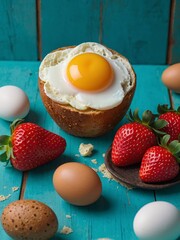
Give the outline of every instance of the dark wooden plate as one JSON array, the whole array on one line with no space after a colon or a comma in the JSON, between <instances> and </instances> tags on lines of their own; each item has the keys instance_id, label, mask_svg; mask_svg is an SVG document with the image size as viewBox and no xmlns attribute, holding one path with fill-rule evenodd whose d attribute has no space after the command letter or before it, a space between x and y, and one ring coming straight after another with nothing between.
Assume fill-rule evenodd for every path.
<instances>
[{"instance_id":1,"label":"dark wooden plate","mask_svg":"<svg viewBox=\"0 0 180 240\"><path fill-rule=\"evenodd\" d=\"M140 180L139 176L139 172L140 164L127 167L118 167L113 164L111 160L111 146L107 151L105 157L105 163L106 167L111 174L118 180L123 183L130 185L130 186L135 187L152 190L157 190L166 188L177 184L180 183L180 172L179 174L176 178L170 181L162 183L152 184L145 183Z\"/></svg>"}]
</instances>

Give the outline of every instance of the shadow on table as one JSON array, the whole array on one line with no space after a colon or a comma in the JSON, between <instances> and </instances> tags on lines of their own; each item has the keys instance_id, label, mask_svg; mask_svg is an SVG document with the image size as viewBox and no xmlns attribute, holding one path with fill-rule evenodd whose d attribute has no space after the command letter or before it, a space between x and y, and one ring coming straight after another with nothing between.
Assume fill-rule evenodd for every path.
<instances>
[{"instance_id":1,"label":"shadow on table","mask_svg":"<svg viewBox=\"0 0 180 240\"><path fill-rule=\"evenodd\" d=\"M77 208L79 210L77 211L86 212L93 212L91 213L100 212L109 211L109 210L111 207L111 205L107 198L106 198L103 196L101 196L96 202L90 205L86 206L82 207L84 206L78 206L72 205L73 208Z\"/></svg>"}]
</instances>

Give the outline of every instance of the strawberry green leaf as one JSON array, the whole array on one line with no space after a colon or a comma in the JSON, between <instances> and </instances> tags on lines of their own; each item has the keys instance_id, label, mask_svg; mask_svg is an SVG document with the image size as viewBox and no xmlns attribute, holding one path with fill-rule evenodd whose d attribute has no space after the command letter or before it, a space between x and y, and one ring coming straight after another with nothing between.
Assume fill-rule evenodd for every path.
<instances>
[{"instance_id":1,"label":"strawberry green leaf","mask_svg":"<svg viewBox=\"0 0 180 240\"><path fill-rule=\"evenodd\" d=\"M153 117L153 115L151 111L147 110L148 111L144 111L142 117L142 122L145 124L149 124L151 121Z\"/></svg>"},{"instance_id":2,"label":"strawberry green leaf","mask_svg":"<svg viewBox=\"0 0 180 240\"><path fill-rule=\"evenodd\" d=\"M159 136L165 135L167 133L154 128L152 128L155 133Z\"/></svg>"},{"instance_id":3,"label":"strawberry green leaf","mask_svg":"<svg viewBox=\"0 0 180 240\"><path fill-rule=\"evenodd\" d=\"M4 146L0 146L0 151L4 151L5 149L5 147Z\"/></svg>"},{"instance_id":4,"label":"strawberry green leaf","mask_svg":"<svg viewBox=\"0 0 180 240\"><path fill-rule=\"evenodd\" d=\"M7 157L7 153L5 152L1 154L0 157L0 161L3 162L7 162L8 158Z\"/></svg>"},{"instance_id":5,"label":"strawberry green leaf","mask_svg":"<svg viewBox=\"0 0 180 240\"><path fill-rule=\"evenodd\" d=\"M133 119L133 114L131 110L130 109L129 114L130 118Z\"/></svg>"},{"instance_id":6,"label":"strawberry green leaf","mask_svg":"<svg viewBox=\"0 0 180 240\"><path fill-rule=\"evenodd\" d=\"M10 137L6 135L2 135L1 137L0 135L0 146L8 145L9 141L9 139Z\"/></svg>"},{"instance_id":7,"label":"strawberry green leaf","mask_svg":"<svg viewBox=\"0 0 180 240\"><path fill-rule=\"evenodd\" d=\"M160 129L166 126L168 123L166 120L162 119L159 119L157 120L152 124L153 128L158 129Z\"/></svg>"},{"instance_id":8,"label":"strawberry green leaf","mask_svg":"<svg viewBox=\"0 0 180 240\"><path fill-rule=\"evenodd\" d=\"M167 148L167 144L170 138L170 135L167 135L167 134L163 136L161 140L161 146L164 146L162 147Z\"/></svg>"},{"instance_id":9,"label":"strawberry green leaf","mask_svg":"<svg viewBox=\"0 0 180 240\"><path fill-rule=\"evenodd\" d=\"M165 148L176 158L177 162L179 162L180 164L180 142L177 140L175 140L171 142L168 145L168 143L170 139L170 135L166 135L168 134L165 135L162 137L159 145L163 147L164 148Z\"/></svg>"},{"instance_id":10,"label":"strawberry green leaf","mask_svg":"<svg viewBox=\"0 0 180 240\"><path fill-rule=\"evenodd\" d=\"M172 108L168 108L168 104L165 104L161 105L159 104L157 108L158 113L161 114L162 114L166 112L173 111L173 109Z\"/></svg>"},{"instance_id":11,"label":"strawberry green leaf","mask_svg":"<svg viewBox=\"0 0 180 240\"><path fill-rule=\"evenodd\" d=\"M137 109L136 108L133 114L133 117L135 121L141 123L141 120L138 113L139 110Z\"/></svg>"},{"instance_id":12,"label":"strawberry green leaf","mask_svg":"<svg viewBox=\"0 0 180 240\"><path fill-rule=\"evenodd\" d=\"M15 120L14 120L10 126L11 134L12 134L17 126L21 124L24 120L22 119L17 119Z\"/></svg>"},{"instance_id":13,"label":"strawberry green leaf","mask_svg":"<svg viewBox=\"0 0 180 240\"><path fill-rule=\"evenodd\" d=\"M178 114L180 114L180 106L179 106L176 111L174 108L170 107L168 109L168 105L166 104L162 105L158 105L157 110L160 115L164 113L170 112L174 112Z\"/></svg>"},{"instance_id":14,"label":"strawberry green leaf","mask_svg":"<svg viewBox=\"0 0 180 240\"><path fill-rule=\"evenodd\" d=\"M165 135L166 133L160 130L168 124L164 119L162 119L154 120L159 116L158 114L154 114L149 110L144 111L142 115L142 121L141 118L139 116L138 112L138 108L137 110L136 108L132 114L131 110L129 111L129 115L127 115L128 120L131 122L137 122L144 125L153 131L157 136L161 135Z\"/></svg>"},{"instance_id":15,"label":"strawberry green leaf","mask_svg":"<svg viewBox=\"0 0 180 240\"><path fill-rule=\"evenodd\" d=\"M180 144L178 140L175 140L171 142L168 147L173 155L175 155L179 153L180 153Z\"/></svg>"}]
</instances>

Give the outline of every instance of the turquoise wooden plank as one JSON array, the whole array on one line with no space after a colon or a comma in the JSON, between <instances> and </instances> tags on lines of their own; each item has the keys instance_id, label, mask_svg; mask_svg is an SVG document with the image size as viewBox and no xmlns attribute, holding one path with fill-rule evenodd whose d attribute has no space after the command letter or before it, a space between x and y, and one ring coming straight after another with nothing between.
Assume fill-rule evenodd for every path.
<instances>
[{"instance_id":1,"label":"turquoise wooden plank","mask_svg":"<svg viewBox=\"0 0 180 240\"><path fill-rule=\"evenodd\" d=\"M172 24L173 24L172 29L172 39L170 41L171 45L172 43L170 57L170 62L168 62L172 64L175 63L180 62L180 2L179 0L175 0L174 3L174 12Z\"/></svg>"},{"instance_id":2,"label":"turquoise wooden plank","mask_svg":"<svg viewBox=\"0 0 180 240\"><path fill-rule=\"evenodd\" d=\"M42 54L43 58L47 53L57 48L65 46L76 45L82 42L91 41L98 41L99 37L99 0L88 1L84 0L77 1L69 0L70 1L62 0L61 1L55 0L50 1L46 0L42 0L41 3L41 20Z\"/></svg>"},{"instance_id":3,"label":"turquoise wooden plank","mask_svg":"<svg viewBox=\"0 0 180 240\"><path fill-rule=\"evenodd\" d=\"M71 136L64 132L56 126L44 109L41 113L41 119L45 120L40 124L48 129L61 135L67 140L67 148L63 156L52 163L37 169L29 172L25 193L24 197L37 199L44 202L52 207L57 214L60 224L59 229L59 233L56 234L57 237L63 237L60 231L64 225L71 227L74 231L70 236L71 239L95 239L105 237L116 239L136 239L132 227L133 218L140 207L147 203L155 200L153 191L144 191L137 189L129 190L113 181L109 182L108 179L104 178L100 172L98 172L103 184L103 193L101 198L98 202L91 206L83 207L76 207L69 204L62 200L54 190L52 182L52 177L56 167L63 162L72 161L76 161L84 163L92 167L96 168L104 162L102 155L108 148L110 145L117 128L110 133L102 137L95 139L83 139ZM162 84L160 80L161 73L164 68L163 66L135 66L138 80L136 93L131 106L132 109L139 107L142 111L148 108L155 112L156 107L159 102L163 103L168 101L168 96L166 88ZM81 157L75 157L78 153L78 149L81 142L93 144L96 151L92 157L85 158ZM35 105L36 112L38 112L42 107L41 99L37 98ZM97 159L98 164L94 165L90 160L93 159ZM70 214L72 216L71 220L66 219L66 214ZM33 190L37 188L37 192Z\"/></svg>"},{"instance_id":4,"label":"turquoise wooden plank","mask_svg":"<svg viewBox=\"0 0 180 240\"><path fill-rule=\"evenodd\" d=\"M100 1L88 1L80 0L75 2L73 1L60 1L54 0L50 2L46 0L41 2L41 13L42 19L41 23L42 33L42 55L44 56L50 51L59 47L78 44L85 41L99 41L108 46L118 51L128 57L132 63L140 64L162 64L166 63L166 54L168 35L168 28L170 5L170 0L162 1L152 0L154 1L144 1L140 0L136 1L112 1L108 0ZM55 31L53 26L57 26Z\"/></svg>"},{"instance_id":5,"label":"turquoise wooden plank","mask_svg":"<svg viewBox=\"0 0 180 240\"><path fill-rule=\"evenodd\" d=\"M49 205L57 214L59 222L59 232L54 239L88 240L101 238L122 239L137 239L133 233L132 224L135 213L145 204L154 200L154 192L137 189L133 189L129 190L114 181L110 181L102 176L102 173L98 172L103 184L103 190L102 197L93 205L85 207L77 207L69 204L62 200L54 190L52 182L52 176L57 166L64 162L71 161L76 161L84 163L92 167L97 168L105 161L102 155L110 145L116 130L116 129L102 137L94 139L83 138L83 139L69 135L60 129L52 120L45 110L40 97L37 84L39 62L3 62L0 64L2 76L5 84L17 84L27 92L31 105L31 110L27 120L35 122L48 129L65 137L67 141L67 148L64 154L52 163L43 166L29 172L24 197L39 200ZM155 112L158 102L163 103L168 102L168 94L160 79L161 73L164 69L164 66L138 66L134 66L137 76L137 89L131 107L133 110L138 106L142 112L147 107ZM83 142L87 143L91 142L94 146L96 150L92 156L87 158L74 156L78 153L79 144ZM66 236L59 233L64 225L71 227L74 232ZM167 189L167 194L163 195L163 200L174 201L169 195ZM92 159L97 159L97 165L91 162ZM4 123L3 128L7 131L8 125ZM3 240L10 239L3 233ZM66 218L67 214L71 215L71 219ZM4 231L0 227L0 233ZM14 178L14 171L11 172ZM11 175L8 179L12 179ZM9 201L13 200L11 197Z\"/></svg>"},{"instance_id":6,"label":"turquoise wooden plank","mask_svg":"<svg viewBox=\"0 0 180 240\"><path fill-rule=\"evenodd\" d=\"M0 29L0 60L37 60L37 41L36 20L36 1L34 0L27 1L19 0L13 1L15 0L1 0L0 9L1 22Z\"/></svg>"},{"instance_id":7,"label":"turquoise wooden plank","mask_svg":"<svg viewBox=\"0 0 180 240\"><path fill-rule=\"evenodd\" d=\"M162 73L166 67L162 65L162 66L157 65L157 66L136 65L135 68L136 73L137 77L137 89L140 89L139 90L135 92L135 97L134 97L132 105L133 109L137 108L141 108L140 109L141 114L144 111L148 109L155 113L157 113L157 105L160 104L169 104L169 101L168 92L166 88L162 83L161 78Z\"/></svg>"},{"instance_id":8,"label":"turquoise wooden plank","mask_svg":"<svg viewBox=\"0 0 180 240\"><path fill-rule=\"evenodd\" d=\"M11 202L19 199L22 181L22 173L16 170L11 167L10 166L6 167L1 163L0 164L0 195L7 197L7 198L4 202L2 197L0 197L0 216L5 206ZM16 66L14 63L10 62L0 62L0 87L1 87L5 85L15 85L23 89L28 95L28 88L27 84L28 84L27 80L31 74L31 72L27 65L22 63L20 68L18 63ZM0 119L0 135L6 134L9 135L10 133L9 126L9 122ZM2 229L2 227L0 224L0 237L2 240L9 239L5 233ZM17 191L13 191L13 187L17 187ZM31 85L30 81L29 84ZM21 81L18 80L21 79Z\"/></svg>"},{"instance_id":9,"label":"turquoise wooden plank","mask_svg":"<svg viewBox=\"0 0 180 240\"><path fill-rule=\"evenodd\" d=\"M102 39L102 43L118 51L124 55L134 64L166 64L166 52L168 41L168 28L169 22L170 4L170 0L165 1L161 0L157 1L158 0L147 1L142 0L132 1L134 0L126 1L117 1L103 0L103 8Z\"/></svg>"}]
</instances>

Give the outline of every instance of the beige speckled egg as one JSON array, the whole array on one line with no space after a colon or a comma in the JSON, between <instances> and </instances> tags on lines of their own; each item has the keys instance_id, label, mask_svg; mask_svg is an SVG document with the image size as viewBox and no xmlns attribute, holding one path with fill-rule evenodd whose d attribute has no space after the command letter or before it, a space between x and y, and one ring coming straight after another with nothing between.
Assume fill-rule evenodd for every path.
<instances>
[{"instance_id":1,"label":"beige speckled egg","mask_svg":"<svg viewBox=\"0 0 180 240\"><path fill-rule=\"evenodd\" d=\"M54 173L53 178L53 182L55 189L60 196L65 200L70 203L75 205L82 206L88 205L93 203L100 197L102 190L102 185L99 177L95 171L93 169L86 165L81 163L74 162L71 162L63 164L62 165L58 167Z\"/></svg>"},{"instance_id":2,"label":"beige speckled egg","mask_svg":"<svg viewBox=\"0 0 180 240\"><path fill-rule=\"evenodd\" d=\"M162 82L171 90L175 91L176 93L180 93L180 63L175 63L177 64L174 64L165 69L162 74Z\"/></svg>"},{"instance_id":3,"label":"beige speckled egg","mask_svg":"<svg viewBox=\"0 0 180 240\"><path fill-rule=\"evenodd\" d=\"M4 210L1 217L2 225L7 234L11 237L16 240L47 240L54 236L57 231L58 227L58 221L56 216L52 209L43 203L38 201L32 200L19 200L9 204Z\"/></svg>"}]
</instances>

